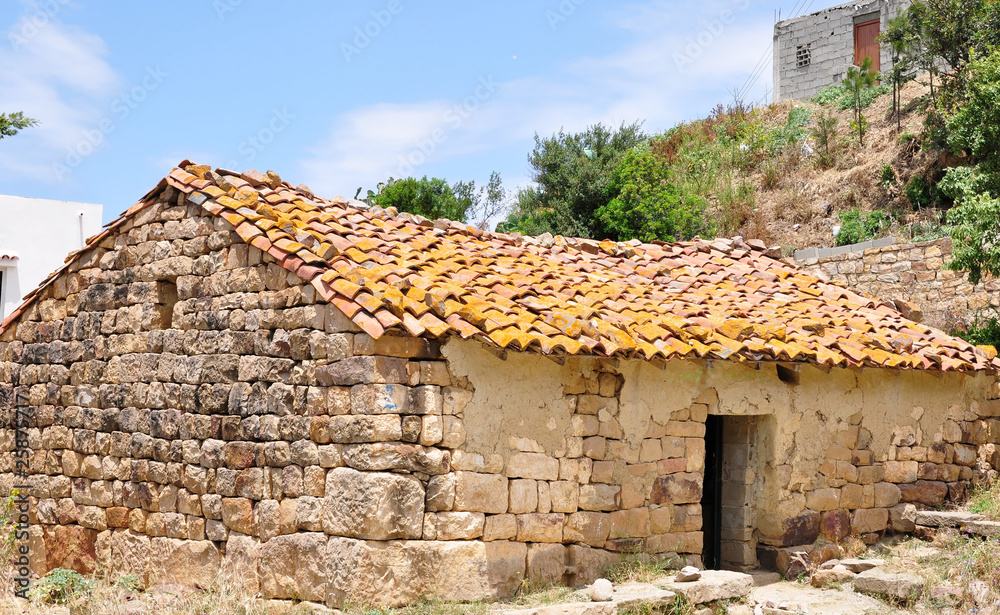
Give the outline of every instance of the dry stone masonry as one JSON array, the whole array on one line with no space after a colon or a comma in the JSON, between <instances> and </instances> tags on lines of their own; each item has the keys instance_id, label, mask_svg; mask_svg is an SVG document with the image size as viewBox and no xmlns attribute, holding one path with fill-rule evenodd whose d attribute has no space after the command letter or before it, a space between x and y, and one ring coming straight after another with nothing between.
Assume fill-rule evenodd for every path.
<instances>
[{"instance_id":1,"label":"dry stone masonry","mask_svg":"<svg viewBox=\"0 0 1000 615\"><path fill-rule=\"evenodd\" d=\"M896 303L908 317L945 330L974 323L977 314L992 315L991 309L1000 308L1000 281L987 277L978 285L970 284L964 273L946 269L952 250L951 240L946 238L912 244L897 244L820 258L801 259L800 264L810 272L844 284L855 290Z\"/></svg>"},{"instance_id":2,"label":"dry stone masonry","mask_svg":"<svg viewBox=\"0 0 1000 615\"><path fill-rule=\"evenodd\" d=\"M32 565L38 574L55 567L134 574L145 584L174 580L206 588L221 571L239 572L266 596L340 603L344 600L403 603L427 594L457 600L510 595L525 579L534 583L589 583L622 551L640 549L701 560L701 497L706 405L696 404L649 428L637 449L630 447L616 418L622 379L610 362L590 361L593 369L565 384L564 406L572 409L571 428L557 451L546 451L526 433L510 439L506 455L465 452L466 430L463 414L475 391L469 380L452 374L437 342L409 337L370 338L331 305L317 302L314 291L255 248L238 242L225 220L209 218L168 188L160 200L72 268L0 342L0 400L7 425L17 411L29 416ZM2 491L9 493L14 484L14 430L3 429ZM393 569L391 583L378 570Z\"/></svg>"}]
</instances>

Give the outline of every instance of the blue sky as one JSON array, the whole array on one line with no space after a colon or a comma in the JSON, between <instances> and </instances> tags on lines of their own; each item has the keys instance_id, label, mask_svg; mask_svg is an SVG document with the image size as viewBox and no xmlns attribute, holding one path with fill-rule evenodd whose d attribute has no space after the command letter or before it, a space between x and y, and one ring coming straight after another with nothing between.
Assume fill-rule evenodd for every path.
<instances>
[{"instance_id":1,"label":"blue sky","mask_svg":"<svg viewBox=\"0 0 1000 615\"><path fill-rule=\"evenodd\" d=\"M389 0L275 2L264 0L183 0L163 2L56 0L6 0L0 18L0 111L24 111L43 124L0 142L0 194L103 203L108 221L135 202L182 159L233 169L273 169L293 183L304 183L323 196L348 196L389 176L426 175L483 182L495 169L511 188L530 182L529 155L535 134L582 130L593 123L644 120L647 131L660 131L687 119L704 116L715 104L732 100L728 90L744 84L762 58L767 63L746 98L763 100L772 83L768 52L776 9L785 15L832 6L834 2L723 0L630 3L583 0L444 2Z\"/></svg>"}]
</instances>

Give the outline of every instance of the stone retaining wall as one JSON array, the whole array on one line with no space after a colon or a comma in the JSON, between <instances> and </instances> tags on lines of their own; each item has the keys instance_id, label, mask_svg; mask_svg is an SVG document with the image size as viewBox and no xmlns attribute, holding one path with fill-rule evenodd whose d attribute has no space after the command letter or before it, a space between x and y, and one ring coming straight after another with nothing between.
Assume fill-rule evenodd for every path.
<instances>
[{"instance_id":1,"label":"stone retaining wall","mask_svg":"<svg viewBox=\"0 0 1000 615\"><path fill-rule=\"evenodd\" d=\"M969 284L966 274L945 269L944 265L951 260L951 240L946 238L912 244L898 244L837 255L819 259L811 258L800 260L799 264L814 275L820 272L825 278L842 283L853 289L887 301L901 301L912 304L919 312L913 313L903 305L904 312L931 326L947 330L972 323L977 313L1000 307L1000 281L989 277L977 285Z\"/></svg>"}]
</instances>

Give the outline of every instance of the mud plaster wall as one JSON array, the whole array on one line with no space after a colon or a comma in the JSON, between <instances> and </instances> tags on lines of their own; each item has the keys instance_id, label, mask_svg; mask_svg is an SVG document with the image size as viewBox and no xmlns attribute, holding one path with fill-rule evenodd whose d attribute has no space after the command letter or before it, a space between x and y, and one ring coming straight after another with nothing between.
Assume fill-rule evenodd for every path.
<instances>
[{"instance_id":1,"label":"mud plaster wall","mask_svg":"<svg viewBox=\"0 0 1000 615\"><path fill-rule=\"evenodd\" d=\"M758 537L763 544L786 545L884 531L892 526L890 509L908 503L931 506L961 495L977 460L977 447L1000 439L1000 423L990 418L995 415L996 381L987 375L936 374L910 371L801 368L793 385L779 379L774 365L749 366L726 362L673 361L659 366L640 361L612 361L601 367L622 376L617 418L624 446L638 453L646 436L694 406L705 405L708 413L735 416L770 415L774 419L757 421L753 438L760 463L753 506ZM531 436L548 454L555 454L573 429L573 411L563 392L579 377L589 377L602 362L589 359L567 359L562 366L546 358L509 353L505 360L475 344L455 341L443 348L452 370L466 379L474 393L464 412L469 434L467 450L508 460L513 451L512 438ZM614 479L626 485L636 479L619 465Z\"/></svg>"}]
</instances>

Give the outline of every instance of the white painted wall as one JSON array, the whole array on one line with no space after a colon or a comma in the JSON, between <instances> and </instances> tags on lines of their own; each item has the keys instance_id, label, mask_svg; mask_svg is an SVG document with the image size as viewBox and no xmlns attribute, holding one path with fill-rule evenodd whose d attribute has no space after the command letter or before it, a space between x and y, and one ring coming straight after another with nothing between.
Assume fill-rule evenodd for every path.
<instances>
[{"instance_id":1,"label":"white painted wall","mask_svg":"<svg viewBox=\"0 0 1000 615\"><path fill-rule=\"evenodd\" d=\"M0 195L0 254L14 252L18 257L17 261L0 260L0 270L3 274L0 292L0 321L22 304L22 298L37 287L48 275L62 266L68 253L83 247L86 239L100 232L102 225L102 205Z\"/></svg>"}]
</instances>

